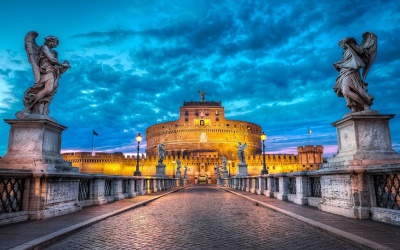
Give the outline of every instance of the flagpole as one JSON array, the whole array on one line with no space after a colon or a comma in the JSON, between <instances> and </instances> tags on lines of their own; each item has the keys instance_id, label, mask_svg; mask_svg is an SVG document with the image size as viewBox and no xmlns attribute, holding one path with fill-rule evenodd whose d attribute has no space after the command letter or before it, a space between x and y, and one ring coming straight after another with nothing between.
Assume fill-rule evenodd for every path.
<instances>
[{"instance_id":1,"label":"flagpole","mask_svg":"<svg viewBox=\"0 0 400 250\"><path fill-rule=\"evenodd\" d=\"M92 132L92 155L93 153L93 142L94 134L92 130Z\"/></svg>"}]
</instances>

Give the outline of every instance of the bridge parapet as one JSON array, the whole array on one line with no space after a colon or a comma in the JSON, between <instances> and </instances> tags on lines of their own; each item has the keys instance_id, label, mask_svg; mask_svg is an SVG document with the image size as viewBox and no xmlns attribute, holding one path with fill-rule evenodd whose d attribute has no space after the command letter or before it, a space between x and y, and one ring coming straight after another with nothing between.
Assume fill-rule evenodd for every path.
<instances>
[{"instance_id":1,"label":"bridge parapet","mask_svg":"<svg viewBox=\"0 0 400 250\"><path fill-rule=\"evenodd\" d=\"M345 167L339 168L323 169L315 171L301 171L289 173L260 175L229 178L221 178L218 183L222 186L268 196L268 197L291 202L302 205L312 206L324 211L352 218L365 219L371 219L395 225L400 225L400 221L398 219L400 215L400 164L392 164L388 165L382 165L370 166L367 168L357 167L349 168Z\"/></svg>"},{"instance_id":2,"label":"bridge parapet","mask_svg":"<svg viewBox=\"0 0 400 250\"><path fill-rule=\"evenodd\" d=\"M0 169L0 196L8 199L0 199L0 225L8 224L31 219L44 219L74 212L87 206L100 205L145 194L173 188L177 186L181 186L185 183L175 178L165 178L134 176L123 176L96 174L65 173L61 172L43 173L34 173L30 171L12 170L4 170Z\"/></svg>"}]
</instances>

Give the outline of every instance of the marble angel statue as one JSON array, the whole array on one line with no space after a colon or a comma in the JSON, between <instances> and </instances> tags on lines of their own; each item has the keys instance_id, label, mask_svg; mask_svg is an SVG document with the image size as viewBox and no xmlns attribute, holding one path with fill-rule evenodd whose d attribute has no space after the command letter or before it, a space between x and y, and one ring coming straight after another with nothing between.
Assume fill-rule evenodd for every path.
<instances>
[{"instance_id":1,"label":"marble angel statue","mask_svg":"<svg viewBox=\"0 0 400 250\"><path fill-rule=\"evenodd\" d=\"M241 144L243 143L239 142L237 143L239 144L237 148L238 148L238 157L240 161L240 164L244 164L246 163L245 161L245 157L244 150L246 149L247 145L247 143Z\"/></svg>"},{"instance_id":2,"label":"marble angel statue","mask_svg":"<svg viewBox=\"0 0 400 250\"><path fill-rule=\"evenodd\" d=\"M354 38L345 38L339 41L339 45L344 49L342 59L333 65L339 72L334 89L338 96L345 98L347 107L353 112L365 111L370 110L370 106L373 104L374 97L367 92L368 83L364 81L375 59L377 52L377 36L370 32L365 32L363 35L363 42L359 46ZM362 68L362 75L359 73Z\"/></svg>"},{"instance_id":3,"label":"marble angel statue","mask_svg":"<svg viewBox=\"0 0 400 250\"><path fill-rule=\"evenodd\" d=\"M59 43L58 37L52 36L47 36L45 39L44 45L39 47L35 40L38 35L37 31L30 31L25 37L25 49L27 53L30 64L31 63L34 75L34 84L26 90L23 99L23 103L25 107L22 111L17 113L17 118L22 118L27 116L36 115L48 116L50 103L54 95L57 91L58 85L58 81L62 74L70 68L69 62L65 61L62 63L58 61L58 53L52 49L56 48Z\"/></svg>"},{"instance_id":4,"label":"marble angel statue","mask_svg":"<svg viewBox=\"0 0 400 250\"><path fill-rule=\"evenodd\" d=\"M161 143L157 145L159 159L158 162L159 164L163 164L163 160L165 159L166 153L166 152L163 146L165 145L162 143Z\"/></svg>"},{"instance_id":5,"label":"marble angel statue","mask_svg":"<svg viewBox=\"0 0 400 250\"><path fill-rule=\"evenodd\" d=\"M180 172L181 170L180 171L181 167L181 162L179 157L177 160L177 172Z\"/></svg>"},{"instance_id":6,"label":"marble angel statue","mask_svg":"<svg viewBox=\"0 0 400 250\"><path fill-rule=\"evenodd\" d=\"M222 156L222 165L223 171L227 171L227 167L226 164L227 166L227 161L225 156Z\"/></svg>"}]
</instances>

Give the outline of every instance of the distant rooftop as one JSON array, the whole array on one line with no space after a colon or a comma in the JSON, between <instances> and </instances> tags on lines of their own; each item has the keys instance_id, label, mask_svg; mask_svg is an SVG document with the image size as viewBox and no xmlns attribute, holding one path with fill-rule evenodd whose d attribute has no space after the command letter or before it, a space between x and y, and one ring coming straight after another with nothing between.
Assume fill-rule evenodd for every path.
<instances>
[{"instance_id":1,"label":"distant rooftop","mask_svg":"<svg viewBox=\"0 0 400 250\"><path fill-rule=\"evenodd\" d=\"M183 106L220 106L218 107L222 106L221 101L217 102L213 101L204 101L198 102L194 101L186 102L184 100Z\"/></svg>"}]
</instances>

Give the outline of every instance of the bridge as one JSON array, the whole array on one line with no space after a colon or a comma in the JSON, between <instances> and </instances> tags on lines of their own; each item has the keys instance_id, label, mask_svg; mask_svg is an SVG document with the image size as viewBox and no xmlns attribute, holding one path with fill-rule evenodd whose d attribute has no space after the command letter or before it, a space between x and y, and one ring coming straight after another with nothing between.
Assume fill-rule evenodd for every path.
<instances>
[{"instance_id":1,"label":"bridge","mask_svg":"<svg viewBox=\"0 0 400 250\"><path fill-rule=\"evenodd\" d=\"M392 147L389 123L395 114L382 114L370 108L373 98L367 93L365 84L354 70L348 70L355 60L369 66L363 70L364 78L376 55L377 37L369 31L363 34L364 44L358 47L362 54L353 53L355 40L347 38L340 41L345 51L343 60L335 64L340 73L334 92L345 97L351 112L331 124L337 129L338 153L322 162L322 148L305 147L296 165L292 166L294 157L273 157L273 162L285 167L275 171L265 166L272 161L259 152L266 138L260 126L246 122L224 119L222 103L204 102L204 94L198 107L184 103L179 123L174 121L152 127L146 131L153 150L150 154L156 154L154 145L158 145L158 157L148 158L152 169L143 177L139 169L139 147L142 137L138 133L136 164L132 157L118 166L116 157L112 156L105 170L98 159L84 153L80 159L71 159L83 163L90 162L93 170L79 172L79 168L64 160L60 154L62 133L67 128L48 115L50 102L56 90L58 76L69 68L69 62L59 63L55 54L46 52L45 63L36 60L37 46L35 40L38 34L33 31L25 36L25 47L35 74L35 85L26 90L23 101L25 108L15 114L17 119L3 119L10 127L7 154L0 158L0 249L172 249L357 249L400 249L400 155ZM169 167L165 163L165 150L162 146L173 133L171 145L183 142L178 148L170 147L171 155L187 156L188 164L197 167L189 171L186 167L183 176L178 168L175 175L174 157ZM57 37L49 36L43 48L52 49L58 42ZM232 142L223 153L217 151L226 141ZM192 132L188 138L178 139L178 133ZM231 155L233 160L227 169L225 155ZM245 158L245 144L253 156ZM233 158L238 143L238 162ZM221 175L218 167L221 160L223 164ZM231 165L236 168L235 175L229 169ZM173 178L165 174L168 167ZM202 109L207 104L211 109ZM55 87L51 92L47 86ZM191 123L198 128L185 125ZM51 71L55 77L48 77ZM213 149L210 142L215 142Z\"/></svg>"},{"instance_id":2,"label":"bridge","mask_svg":"<svg viewBox=\"0 0 400 250\"><path fill-rule=\"evenodd\" d=\"M196 186L177 187L117 201L100 206L86 207L80 211L43 220L27 221L0 226L0 249L150 249L298 249L400 249L400 229L396 226L369 220L357 220L321 211L309 206L302 206L291 202L279 200L258 194L216 185L194 185Z\"/></svg>"}]
</instances>

